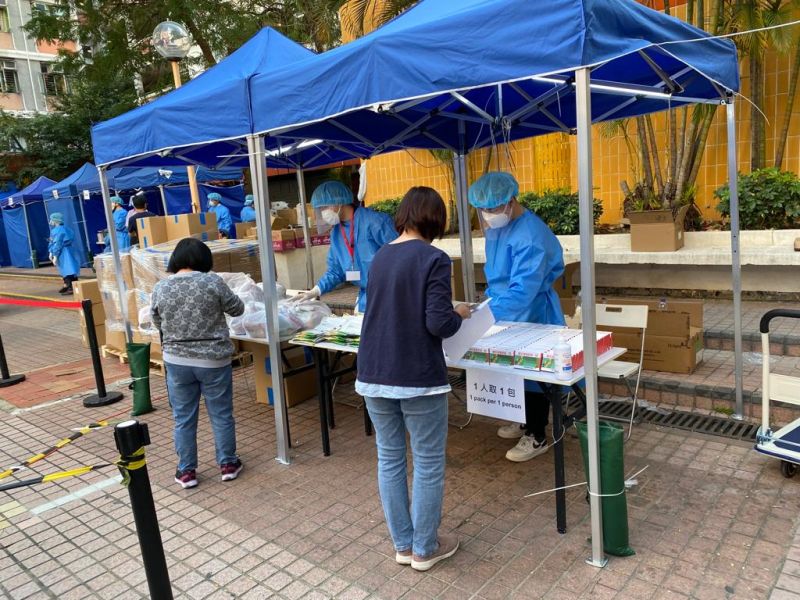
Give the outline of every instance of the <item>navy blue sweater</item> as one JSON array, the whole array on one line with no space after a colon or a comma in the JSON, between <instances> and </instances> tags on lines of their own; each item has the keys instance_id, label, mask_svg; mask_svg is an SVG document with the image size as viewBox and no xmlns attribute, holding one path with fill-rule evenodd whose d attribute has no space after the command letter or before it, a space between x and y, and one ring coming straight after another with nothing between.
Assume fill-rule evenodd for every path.
<instances>
[{"instance_id":1,"label":"navy blue sweater","mask_svg":"<svg viewBox=\"0 0 800 600\"><path fill-rule=\"evenodd\" d=\"M368 301L363 322L358 360L358 380L364 383L411 387L435 387L448 384L447 372L441 340L456 334L463 319L453 310L451 286L451 261L444 252L420 240L411 240L403 243L386 244L376 253L369 272L367 293Z\"/></svg>"}]
</instances>

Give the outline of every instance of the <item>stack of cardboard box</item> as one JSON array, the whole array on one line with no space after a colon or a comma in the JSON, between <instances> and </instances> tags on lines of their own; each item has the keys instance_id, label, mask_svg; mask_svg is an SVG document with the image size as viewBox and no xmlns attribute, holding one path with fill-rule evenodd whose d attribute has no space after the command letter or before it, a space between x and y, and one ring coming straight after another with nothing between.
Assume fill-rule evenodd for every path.
<instances>
[{"instance_id":1,"label":"stack of cardboard box","mask_svg":"<svg viewBox=\"0 0 800 600\"><path fill-rule=\"evenodd\" d=\"M206 241L218 239L217 221L215 212L195 213L167 216L157 216L136 220L138 232L140 248L149 248L173 240L178 240L187 237L194 237Z\"/></svg>"},{"instance_id":2,"label":"stack of cardboard box","mask_svg":"<svg viewBox=\"0 0 800 600\"><path fill-rule=\"evenodd\" d=\"M89 299L92 303L92 315L94 322L94 327L98 345L101 346L106 344L105 318L105 312L101 294L97 279L83 280L74 283L73 287L75 301L82 302ZM82 343L85 348L89 348L87 327L83 312L79 311Z\"/></svg>"},{"instance_id":3,"label":"stack of cardboard box","mask_svg":"<svg viewBox=\"0 0 800 600\"><path fill-rule=\"evenodd\" d=\"M665 299L659 300L649 299L598 297L597 303L629 305L645 305L649 307L647 328L645 334L644 360L643 367L650 370L686 374L691 374L702 361L703 355L703 301L676 299ZM615 346L627 348L627 352L619 360L634 362L639 362L642 340L640 330L628 328L603 327L613 332Z\"/></svg>"},{"instance_id":4,"label":"stack of cardboard box","mask_svg":"<svg viewBox=\"0 0 800 600\"><path fill-rule=\"evenodd\" d=\"M252 353L253 357L256 397L258 403L273 405L273 398L271 368L268 346L262 343L251 341L239 341L241 350ZM289 408L317 395L317 382L314 368L310 368L298 373L284 377L284 394ZM309 349L283 344L282 353L288 364L289 370L309 365L313 360Z\"/></svg>"}]
</instances>

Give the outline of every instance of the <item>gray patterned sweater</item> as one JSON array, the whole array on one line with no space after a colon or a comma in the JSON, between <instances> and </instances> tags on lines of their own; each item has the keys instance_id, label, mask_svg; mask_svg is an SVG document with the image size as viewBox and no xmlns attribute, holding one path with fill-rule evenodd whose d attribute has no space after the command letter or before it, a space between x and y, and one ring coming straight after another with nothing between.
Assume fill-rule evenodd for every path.
<instances>
[{"instance_id":1,"label":"gray patterned sweater","mask_svg":"<svg viewBox=\"0 0 800 600\"><path fill-rule=\"evenodd\" d=\"M151 297L151 310L153 322L161 332L164 357L165 361L179 364L210 367L228 364L233 351L225 315L238 316L244 312L244 302L236 296L219 275L213 273L187 272L172 275L156 284Z\"/></svg>"}]
</instances>

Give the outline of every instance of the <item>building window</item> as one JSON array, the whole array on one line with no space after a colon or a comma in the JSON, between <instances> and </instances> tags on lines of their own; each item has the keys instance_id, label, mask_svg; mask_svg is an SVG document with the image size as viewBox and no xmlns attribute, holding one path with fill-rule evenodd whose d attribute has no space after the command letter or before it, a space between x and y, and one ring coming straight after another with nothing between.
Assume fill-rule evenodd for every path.
<instances>
[{"instance_id":1,"label":"building window","mask_svg":"<svg viewBox=\"0 0 800 600\"><path fill-rule=\"evenodd\" d=\"M15 62L11 60L0 61L0 93L19 93L19 86Z\"/></svg>"},{"instance_id":2,"label":"building window","mask_svg":"<svg viewBox=\"0 0 800 600\"><path fill-rule=\"evenodd\" d=\"M0 33L10 33L10 23L9 19L8 10L6 6L0 6Z\"/></svg>"},{"instance_id":3,"label":"building window","mask_svg":"<svg viewBox=\"0 0 800 600\"><path fill-rule=\"evenodd\" d=\"M44 16L55 16L59 17L66 16L67 12L67 8L61 5L47 2L32 2L31 5L33 16L43 15Z\"/></svg>"},{"instance_id":4,"label":"building window","mask_svg":"<svg viewBox=\"0 0 800 600\"><path fill-rule=\"evenodd\" d=\"M55 64L42 63L41 69L44 95L49 96L61 96L66 94L68 90L67 81L66 77Z\"/></svg>"}]
</instances>

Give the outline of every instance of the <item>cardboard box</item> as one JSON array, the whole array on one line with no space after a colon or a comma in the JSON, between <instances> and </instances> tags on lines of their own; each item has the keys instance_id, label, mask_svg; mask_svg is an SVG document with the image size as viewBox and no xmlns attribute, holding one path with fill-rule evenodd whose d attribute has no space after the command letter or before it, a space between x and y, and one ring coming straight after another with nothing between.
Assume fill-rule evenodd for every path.
<instances>
[{"instance_id":1,"label":"cardboard box","mask_svg":"<svg viewBox=\"0 0 800 600\"><path fill-rule=\"evenodd\" d=\"M256 394L256 402L264 404L273 405L271 368L268 346L260 343L245 341L240 341L240 349L253 353ZM284 390L287 406L291 407L317 395L316 369L311 368L299 373L284 378ZM311 364L313 359L310 350L301 347L284 345L282 349L291 369Z\"/></svg>"},{"instance_id":2,"label":"cardboard box","mask_svg":"<svg viewBox=\"0 0 800 600\"><path fill-rule=\"evenodd\" d=\"M306 203L306 215L309 223L309 227L315 227L315 222L316 214L314 209L310 203ZM296 216L295 224L302 224L302 207L299 203L294 209Z\"/></svg>"},{"instance_id":3,"label":"cardboard box","mask_svg":"<svg viewBox=\"0 0 800 600\"><path fill-rule=\"evenodd\" d=\"M645 305L649 307L645 342L644 361L644 369L685 374L692 373L703 358L703 302L698 300L669 299L597 297L598 303L629 305ZM604 327L613 332L615 345L629 350L620 360L634 362L638 362L641 349L641 334L637 329L613 327Z\"/></svg>"},{"instance_id":4,"label":"cardboard box","mask_svg":"<svg viewBox=\"0 0 800 600\"><path fill-rule=\"evenodd\" d=\"M288 224L292 225L296 225L300 222L298 218L298 212L294 209L278 209L273 211L276 216L285 220Z\"/></svg>"},{"instance_id":5,"label":"cardboard box","mask_svg":"<svg viewBox=\"0 0 800 600\"><path fill-rule=\"evenodd\" d=\"M688 338L665 336L656 336L646 335L644 353L643 368L650 370L683 374L691 374L703 360L703 332L693 327ZM614 346L627 348L629 350L618 360L634 362L638 362L641 350L641 333L622 333L614 331Z\"/></svg>"},{"instance_id":6,"label":"cardboard box","mask_svg":"<svg viewBox=\"0 0 800 600\"><path fill-rule=\"evenodd\" d=\"M97 279L92 279L88 280L81 280L74 282L73 287L75 301L81 302L84 300L90 300L94 304L102 304L102 297L100 291L99 284Z\"/></svg>"},{"instance_id":7,"label":"cardboard box","mask_svg":"<svg viewBox=\"0 0 800 600\"><path fill-rule=\"evenodd\" d=\"M125 320L119 301L119 295L116 291L104 292L103 293L103 307L105 315L105 321L116 326L119 329L123 329ZM132 289L125 292L125 298L128 315L128 321L132 327L138 327L139 322L138 317L138 311L136 302L137 290Z\"/></svg>"},{"instance_id":8,"label":"cardboard box","mask_svg":"<svg viewBox=\"0 0 800 600\"><path fill-rule=\"evenodd\" d=\"M272 236L273 250L276 252L282 252L296 249L296 241L294 231L290 229L283 229L277 230L273 229Z\"/></svg>"},{"instance_id":9,"label":"cardboard box","mask_svg":"<svg viewBox=\"0 0 800 600\"><path fill-rule=\"evenodd\" d=\"M250 229L253 229L253 222L241 222L235 224L235 231L236 239L242 239L248 237L248 233Z\"/></svg>"},{"instance_id":10,"label":"cardboard box","mask_svg":"<svg viewBox=\"0 0 800 600\"><path fill-rule=\"evenodd\" d=\"M674 251L684 246L684 236L683 225L689 206L683 206L673 215L672 210L644 211L629 213L630 228L631 250L635 252L653 252Z\"/></svg>"},{"instance_id":11,"label":"cardboard box","mask_svg":"<svg viewBox=\"0 0 800 600\"><path fill-rule=\"evenodd\" d=\"M169 240L165 217L157 216L138 219L136 221L139 243L140 247L145 248L151 247L165 242Z\"/></svg>"},{"instance_id":12,"label":"cardboard box","mask_svg":"<svg viewBox=\"0 0 800 600\"><path fill-rule=\"evenodd\" d=\"M110 329L106 328L106 345L118 351L125 351L126 345L126 340L125 331L118 329Z\"/></svg>"},{"instance_id":13,"label":"cardboard box","mask_svg":"<svg viewBox=\"0 0 800 600\"><path fill-rule=\"evenodd\" d=\"M136 343L150 343L151 346L150 351L151 360L153 358L159 360L163 360L163 353L159 334L156 332L146 332L140 329L135 329L132 334L132 341Z\"/></svg>"},{"instance_id":14,"label":"cardboard box","mask_svg":"<svg viewBox=\"0 0 800 600\"><path fill-rule=\"evenodd\" d=\"M290 223L285 219L275 215L271 215L271 229L274 230L286 229L289 228Z\"/></svg>"},{"instance_id":15,"label":"cardboard box","mask_svg":"<svg viewBox=\"0 0 800 600\"><path fill-rule=\"evenodd\" d=\"M117 285L113 257L111 253L103 253L95 256L94 266L97 277L98 286L101 291L117 290ZM123 280L127 289L132 289L134 286L134 280L133 271L130 253L127 252L120 255L120 261L122 269Z\"/></svg>"},{"instance_id":16,"label":"cardboard box","mask_svg":"<svg viewBox=\"0 0 800 600\"><path fill-rule=\"evenodd\" d=\"M105 325L95 325L95 333L97 340L98 348L107 344ZM89 348L88 331L82 319L81 322L81 336L82 346L85 348Z\"/></svg>"},{"instance_id":17,"label":"cardboard box","mask_svg":"<svg viewBox=\"0 0 800 600\"><path fill-rule=\"evenodd\" d=\"M218 229L217 225L216 214L212 212L206 213L190 213L165 217L167 240L179 240L188 237L195 237L204 241L213 240L218 239Z\"/></svg>"}]
</instances>

